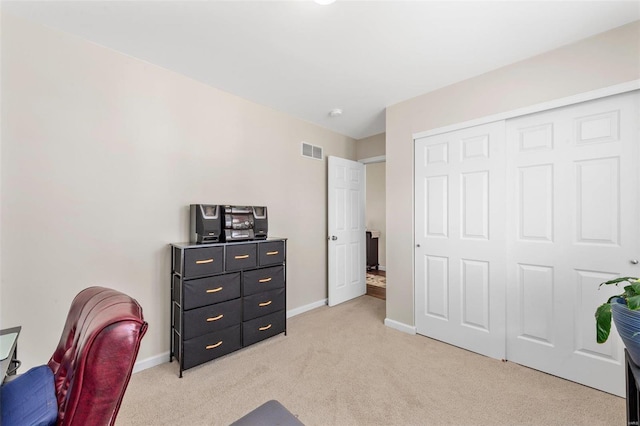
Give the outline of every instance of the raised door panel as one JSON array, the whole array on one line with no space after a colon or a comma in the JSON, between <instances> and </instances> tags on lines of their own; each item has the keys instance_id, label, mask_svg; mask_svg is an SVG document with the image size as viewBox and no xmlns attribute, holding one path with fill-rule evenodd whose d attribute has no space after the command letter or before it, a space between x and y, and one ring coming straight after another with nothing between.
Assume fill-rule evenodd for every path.
<instances>
[{"instance_id":1,"label":"raised door panel","mask_svg":"<svg viewBox=\"0 0 640 426\"><path fill-rule=\"evenodd\" d=\"M461 149L460 152L462 161L473 159L489 159L489 141L490 137L489 134L481 134L470 137L460 138Z\"/></svg>"},{"instance_id":2,"label":"raised door panel","mask_svg":"<svg viewBox=\"0 0 640 426\"><path fill-rule=\"evenodd\" d=\"M448 176L435 176L426 178L424 187L425 189L424 199L425 205L423 208L426 213L424 216L424 221L425 237L448 237Z\"/></svg>"},{"instance_id":3,"label":"raised door panel","mask_svg":"<svg viewBox=\"0 0 640 426\"><path fill-rule=\"evenodd\" d=\"M603 143L619 141L619 128L620 116L619 109L602 113L584 116L578 116L575 120L575 126L576 144L580 145L596 143Z\"/></svg>"},{"instance_id":4,"label":"raised door panel","mask_svg":"<svg viewBox=\"0 0 640 426\"><path fill-rule=\"evenodd\" d=\"M478 330L489 331L490 326L489 321L489 312L490 308L489 303L490 298L489 289L489 262L469 259L462 259L460 264L461 268L462 300L462 325L474 328Z\"/></svg>"},{"instance_id":5,"label":"raised door panel","mask_svg":"<svg viewBox=\"0 0 640 426\"><path fill-rule=\"evenodd\" d=\"M576 197L577 201L576 212L576 226L577 230L576 241L580 243L593 244L618 244L620 236L619 171L619 157L612 157L579 161L575 163Z\"/></svg>"},{"instance_id":6,"label":"raised door panel","mask_svg":"<svg viewBox=\"0 0 640 426\"><path fill-rule=\"evenodd\" d=\"M423 264L425 267L423 271L426 290L424 304L425 309L424 314L445 320L448 320L449 302L448 291L449 293L449 271L448 258L439 256L432 256L426 255Z\"/></svg>"},{"instance_id":7,"label":"raised door panel","mask_svg":"<svg viewBox=\"0 0 640 426\"><path fill-rule=\"evenodd\" d=\"M517 264L518 308L521 314L516 318L518 329L517 338L526 340L534 344L548 346L553 346L555 338L554 333L554 272L553 267L539 265Z\"/></svg>"},{"instance_id":8,"label":"raised door panel","mask_svg":"<svg viewBox=\"0 0 640 426\"><path fill-rule=\"evenodd\" d=\"M518 205L517 219L518 237L522 241L553 242L554 214L553 184L554 180L552 163L518 168L518 185L517 189Z\"/></svg>"},{"instance_id":9,"label":"raised door panel","mask_svg":"<svg viewBox=\"0 0 640 426\"><path fill-rule=\"evenodd\" d=\"M462 201L461 210L461 224L462 228L460 232L462 238L487 240L489 237L489 171L478 171L480 172L465 173L461 175L461 197Z\"/></svg>"},{"instance_id":10,"label":"raised door panel","mask_svg":"<svg viewBox=\"0 0 640 426\"><path fill-rule=\"evenodd\" d=\"M335 285L336 289L341 290L347 287L347 274L348 270L347 265L347 261L349 260L347 256L347 248L345 244L336 244L335 251L335 272L334 276L335 280Z\"/></svg>"},{"instance_id":11,"label":"raised door panel","mask_svg":"<svg viewBox=\"0 0 640 426\"><path fill-rule=\"evenodd\" d=\"M535 151L547 151L553 149L553 123L544 123L528 127L523 127L518 129L518 148L520 152Z\"/></svg>"},{"instance_id":12,"label":"raised door panel","mask_svg":"<svg viewBox=\"0 0 640 426\"><path fill-rule=\"evenodd\" d=\"M574 270L575 311L574 312L575 334L573 350L575 354L591 358L596 358L606 362L621 363L621 349L616 339L612 338L603 344L597 343L595 337L594 313L599 306L610 297L621 292L620 288L610 287L600 287L600 283L617 277L617 274L599 271L581 270ZM615 328L612 323L612 333L615 338Z\"/></svg>"},{"instance_id":13,"label":"raised door panel","mask_svg":"<svg viewBox=\"0 0 640 426\"><path fill-rule=\"evenodd\" d=\"M334 197L335 205L334 219L335 232L337 239L332 242L334 250L334 256L333 260L334 268L334 276L333 276L335 287L338 291L345 292L348 284L348 275L351 264L349 264L350 260L346 235L348 224L348 199L347 168L343 165L338 165L334 172L336 183L339 187L335 189Z\"/></svg>"},{"instance_id":14,"label":"raised door panel","mask_svg":"<svg viewBox=\"0 0 640 426\"><path fill-rule=\"evenodd\" d=\"M439 164L448 164L448 146L447 142L442 142L425 147L424 152L424 164L429 166Z\"/></svg>"}]
</instances>

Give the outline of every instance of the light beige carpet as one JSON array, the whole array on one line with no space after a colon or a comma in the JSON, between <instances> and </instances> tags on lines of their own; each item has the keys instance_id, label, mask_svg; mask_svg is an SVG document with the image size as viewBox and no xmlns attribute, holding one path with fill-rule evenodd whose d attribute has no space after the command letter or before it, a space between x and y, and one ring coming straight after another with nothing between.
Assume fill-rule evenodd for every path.
<instances>
[{"instance_id":1,"label":"light beige carpet","mask_svg":"<svg viewBox=\"0 0 640 426\"><path fill-rule=\"evenodd\" d=\"M362 297L331 308L325 306L292 318L288 322L288 336L281 335L209 363L186 371L180 380L176 361L136 373L132 376L116 425L227 425L267 400L277 399L308 426L319 425L625 425L625 400L605 393L514 364L488 358L421 336L406 334L384 326L385 301L368 296Z\"/></svg>"},{"instance_id":2,"label":"light beige carpet","mask_svg":"<svg viewBox=\"0 0 640 426\"><path fill-rule=\"evenodd\" d=\"M366 275L366 284L379 287L386 288L386 276L376 275L368 273Z\"/></svg>"}]
</instances>

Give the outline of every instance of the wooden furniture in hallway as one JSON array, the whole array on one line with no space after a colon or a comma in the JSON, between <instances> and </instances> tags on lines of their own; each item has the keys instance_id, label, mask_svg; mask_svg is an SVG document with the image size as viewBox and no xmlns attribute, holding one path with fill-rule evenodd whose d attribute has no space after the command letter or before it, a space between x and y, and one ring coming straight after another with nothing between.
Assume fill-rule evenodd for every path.
<instances>
[{"instance_id":1,"label":"wooden furniture in hallway","mask_svg":"<svg viewBox=\"0 0 640 426\"><path fill-rule=\"evenodd\" d=\"M386 288L371 285L367 284L367 290L366 294L386 301ZM367 271L367 274L376 275L386 277L386 272L378 270Z\"/></svg>"}]
</instances>

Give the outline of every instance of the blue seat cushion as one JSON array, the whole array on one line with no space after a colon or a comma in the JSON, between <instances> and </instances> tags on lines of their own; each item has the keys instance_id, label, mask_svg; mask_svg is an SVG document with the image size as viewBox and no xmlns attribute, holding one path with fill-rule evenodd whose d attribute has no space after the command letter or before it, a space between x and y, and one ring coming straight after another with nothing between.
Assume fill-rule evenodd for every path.
<instances>
[{"instance_id":1,"label":"blue seat cushion","mask_svg":"<svg viewBox=\"0 0 640 426\"><path fill-rule=\"evenodd\" d=\"M4 426L31 425L43 426L56 424L58 408L55 392L53 371L46 365L42 365L31 369L12 380L0 386L0 424Z\"/></svg>"}]
</instances>

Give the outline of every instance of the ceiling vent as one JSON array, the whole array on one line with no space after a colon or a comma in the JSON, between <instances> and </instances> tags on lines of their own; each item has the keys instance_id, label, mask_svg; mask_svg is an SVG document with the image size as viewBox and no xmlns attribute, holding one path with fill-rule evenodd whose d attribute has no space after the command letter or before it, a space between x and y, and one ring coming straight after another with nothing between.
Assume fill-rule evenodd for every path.
<instances>
[{"instance_id":1,"label":"ceiling vent","mask_svg":"<svg viewBox=\"0 0 640 426\"><path fill-rule=\"evenodd\" d=\"M323 148L321 147L315 146L305 142L302 142L302 156L310 158L319 160L323 160Z\"/></svg>"}]
</instances>

